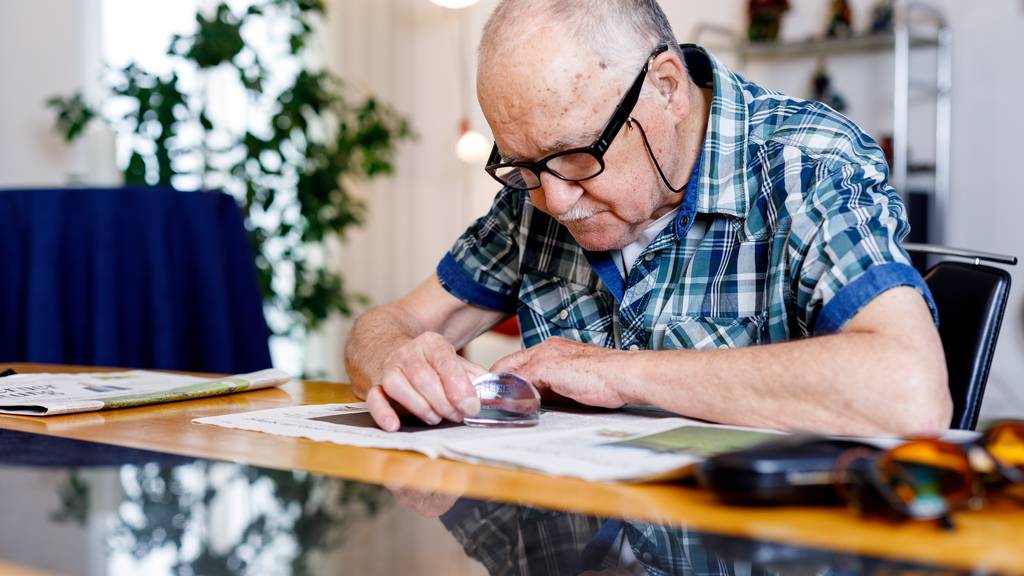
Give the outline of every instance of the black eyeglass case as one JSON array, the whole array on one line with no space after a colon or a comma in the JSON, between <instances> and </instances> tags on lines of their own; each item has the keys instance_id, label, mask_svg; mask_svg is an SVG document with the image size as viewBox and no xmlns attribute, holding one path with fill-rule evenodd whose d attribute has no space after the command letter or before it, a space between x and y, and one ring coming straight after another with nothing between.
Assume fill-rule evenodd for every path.
<instances>
[{"instance_id":1,"label":"black eyeglass case","mask_svg":"<svg viewBox=\"0 0 1024 576\"><path fill-rule=\"evenodd\" d=\"M834 471L840 457L852 449L865 449L875 452L878 448L855 440L833 439L815 436L793 436L774 440L748 448L714 456L701 463L696 470L697 480L701 486L713 492L725 502L740 505L767 505L839 503L839 498L834 485Z\"/></svg>"}]
</instances>

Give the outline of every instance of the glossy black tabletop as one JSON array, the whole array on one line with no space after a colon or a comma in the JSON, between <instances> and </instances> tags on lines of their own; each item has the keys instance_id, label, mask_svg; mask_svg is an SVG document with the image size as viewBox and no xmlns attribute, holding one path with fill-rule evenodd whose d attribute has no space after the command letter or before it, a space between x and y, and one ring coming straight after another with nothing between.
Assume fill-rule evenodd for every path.
<instances>
[{"instance_id":1,"label":"glossy black tabletop","mask_svg":"<svg viewBox=\"0 0 1024 576\"><path fill-rule=\"evenodd\" d=\"M162 454L0 429L0 564L71 574L474 574L810 574L913 573L934 571L925 566L699 532L678 524L662 524L566 513L496 501L485 501L362 483L324 476Z\"/></svg>"}]
</instances>

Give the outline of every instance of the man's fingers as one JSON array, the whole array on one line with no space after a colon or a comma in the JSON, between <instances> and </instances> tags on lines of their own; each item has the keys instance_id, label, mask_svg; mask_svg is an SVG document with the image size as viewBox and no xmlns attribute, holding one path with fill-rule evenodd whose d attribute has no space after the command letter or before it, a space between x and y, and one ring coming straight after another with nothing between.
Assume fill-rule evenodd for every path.
<instances>
[{"instance_id":1,"label":"man's fingers","mask_svg":"<svg viewBox=\"0 0 1024 576\"><path fill-rule=\"evenodd\" d=\"M383 390L389 398L405 407L408 411L425 422L432 425L439 423L441 418L432 408L428 401L415 389L403 371L397 368L391 368L386 370L382 379Z\"/></svg>"},{"instance_id":2,"label":"man's fingers","mask_svg":"<svg viewBox=\"0 0 1024 576\"><path fill-rule=\"evenodd\" d=\"M397 431L400 425L398 416L386 398L385 394L380 386L372 386L369 390L366 397L366 403L370 413L376 423L385 431L392 432Z\"/></svg>"},{"instance_id":3,"label":"man's fingers","mask_svg":"<svg viewBox=\"0 0 1024 576\"><path fill-rule=\"evenodd\" d=\"M459 406L460 410L467 416L474 416L478 414L481 406L478 394L473 386L473 382L479 377L487 373L486 369L467 360L465 358L459 357L458 359L461 369L464 370L469 381L472 395L463 400Z\"/></svg>"},{"instance_id":4,"label":"man's fingers","mask_svg":"<svg viewBox=\"0 0 1024 576\"><path fill-rule=\"evenodd\" d=\"M530 349L517 351L500 359L493 364L490 370L492 372L516 372L526 364L530 356Z\"/></svg>"},{"instance_id":5,"label":"man's fingers","mask_svg":"<svg viewBox=\"0 0 1024 576\"><path fill-rule=\"evenodd\" d=\"M471 381L488 372L486 369L461 357L457 357L457 359Z\"/></svg>"},{"instance_id":6,"label":"man's fingers","mask_svg":"<svg viewBox=\"0 0 1024 576\"><path fill-rule=\"evenodd\" d=\"M538 359L532 348L514 353L499 360L492 366L491 372L511 372L525 379L539 389L544 385L540 380L543 375ZM539 369L541 373L537 373Z\"/></svg>"},{"instance_id":7,"label":"man's fingers","mask_svg":"<svg viewBox=\"0 0 1024 576\"><path fill-rule=\"evenodd\" d=\"M433 366L425 362L419 362L411 367L403 368L407 378L412 384L414 389L429 403L434 413L455 422L461 422L461 415L449 400L451 392L447 390L448 384L442 381L443 375Z\"/></svg>"},{"instance_id":8,"label":"man's fingers","mask_svg":"<svg viewBox=\"0 0 1024 576\"><path fill-rule=\"evenodd\" d=\"M448 401L458 409L460 421L462 415L474 416L479 410L479 400L475 390L472 385L472 380L467 367L474 366L458 356L452 351L438 351L431 359L441 378Z\"/></svg>"}]
</instances>

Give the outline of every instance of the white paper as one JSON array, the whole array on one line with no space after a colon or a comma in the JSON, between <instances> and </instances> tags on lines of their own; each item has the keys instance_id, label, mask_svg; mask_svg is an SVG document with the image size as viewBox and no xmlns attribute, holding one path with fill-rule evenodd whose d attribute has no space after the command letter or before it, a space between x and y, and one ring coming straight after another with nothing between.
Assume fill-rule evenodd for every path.
<instances>
[{"instance_id":1,"label":"white paper","mask_svg":"<svg viewBox=\"0 0 1024 576\"><path fill-rule=\"evenodd\" d=\"M621 442L672 430L687 428L685 433L722 436L721 432L738 431L745 437L776 434L777 431L711 424L673 416L661 410L631 409L613 412L542 410L538 426L527 428L479 428L460 425L418 426L411 432L406 424L397 432L385 432L374 424L364 403L341 403L286 407L196 419L192 422L352 446L415 451L431 457L443 457L461 461L486 463L594 481L639 481L671 477L688 465L702 460L701 450L672 449L661 451L650 448L616 445ZM882 447L891 447L903 441L895 438L855 438ZM955 441L972 437L974 433L953 430L943 437ZM708 440L702 449L711 449L715 444ZM728 442L738 435L725 434Z\"/></svg>"},{"instance_id":2,"label":"white paper","mask_svg":"<svg viewBox=\"0 0 1024 576\"><path fill-rule=\"evenodd\" d=\"M602 412L542 411L539 426L527 428L480 428L460 425L412 432L386 432L374 426L364 403L347 403L288 407L196 419L194 422L353 446L415 451L431 457L441 456L462 461L483 462L532 470L554 475L568 476L601 481L630 480L661 476L700 459L686 454L653 452L645 449L606 445L611 443L689 425L709 426L684 418L655 416L639 411ZM326 417L362 414L365 418L363 425L355 426L318 420Z\"/></svg>"}]
</instances>

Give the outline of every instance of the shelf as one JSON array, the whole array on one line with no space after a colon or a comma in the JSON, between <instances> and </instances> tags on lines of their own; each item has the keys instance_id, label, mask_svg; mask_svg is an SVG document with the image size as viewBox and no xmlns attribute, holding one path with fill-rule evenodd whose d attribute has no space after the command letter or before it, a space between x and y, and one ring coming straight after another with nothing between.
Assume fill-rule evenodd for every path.
<instances>
[{"instance_id":1,"label":"shelf","mask_svg":"<svg viewBox=\"0 0 1024 576\"><path fill-rule=\"evenodd\" d=\"M895 35L890 33L860 36L845 38L817 39L802 41L740 43L732 45L717 45L710 50L730 51L745 59L772 59L798 57L813 57L856 53L891 52L895 49ZM936 48L939 44L937 38L913 37L911 41L911 48Z\"/></svg>"},{"instance_id":2,"label":"shelf","mask_svg":"<svg viewBox=\"0 0 1024 576\"><path fill-rule=\"evenodd\" d=\"M892 58L893 125L891 175L891 183L900 194L908 195L911 189L925 190L935 196L927 218L934 220L928 230L933 240L942 241L951 193L950 173L952 132L952 33L942 10L918 0L894 0L893 31L876 34L865 34L842 38L818 38L773 42L748 42L738 26L703 23L696 26L690 36L711 51L732 56L731 63L738 71L749 73L747 69L752 64L757 68L789 62L804 64L829 57L865 55ZM934 101L935 121L935 162L909 165L911 103L925 101ZM934 84L912 77L922 69L932 69L931 54L934 53ZM916 51L925 51L927 66L922 66L911 54ZM867 65L877 67L880 63L864 61Z\"/></svg>"}]
</instances>

